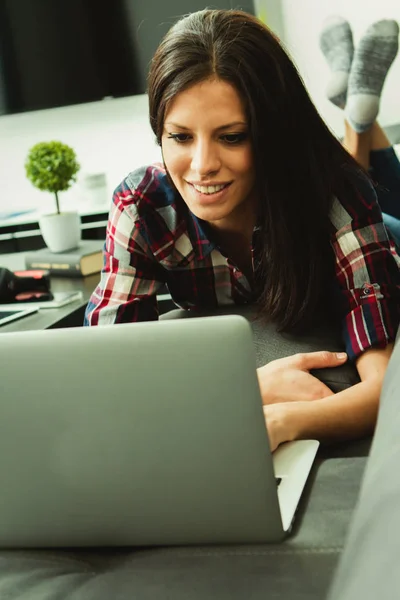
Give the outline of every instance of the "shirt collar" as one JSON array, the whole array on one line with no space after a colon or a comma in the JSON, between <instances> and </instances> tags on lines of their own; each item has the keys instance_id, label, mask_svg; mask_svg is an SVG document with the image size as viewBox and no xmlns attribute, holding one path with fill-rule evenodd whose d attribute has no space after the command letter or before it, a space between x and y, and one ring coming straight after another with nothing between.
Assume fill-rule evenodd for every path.
<instances>
[{"instance_id":1,"label":"shirt collar","mask_svg":"<svg viewBox=\"0 0 400 600\"><path fill-rule=\"evenodd\" d=\"M213 237L213 232L211 227L208 222L201 219L192 213L178 193L179 198L178 202L183 208L186 214L185 218L187 226L189 238L196 256L200 260L202 260L209 255L215 249L221 250ZM255 246L255 241L258 237L262 228L259 216L256 224L253 229L252 248Z\"/></svg>"},{"instance_id":2,"label":"shirt collar","mask_svg":"<svg viewBox=\"0 0 400 600\"><path fill-rule=\"evenodd\" d=\"M212 229L208 223L197 217L188 209L188 233L194 250L199 260L203 259L211 253L215 249L222 251L214 239L213 241L213 234ZM262 228L259 220L253 229L252 240L252 250L253 250L260 236Z\"/></svg>"}]
</instances>

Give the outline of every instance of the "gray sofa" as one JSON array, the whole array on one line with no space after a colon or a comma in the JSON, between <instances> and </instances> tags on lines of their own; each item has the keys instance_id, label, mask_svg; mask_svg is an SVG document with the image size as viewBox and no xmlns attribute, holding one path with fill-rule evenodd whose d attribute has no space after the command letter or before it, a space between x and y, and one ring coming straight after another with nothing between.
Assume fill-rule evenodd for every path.
<instances>
[{"instance_id":1,"label":"gray sofa","mask_svg":"<svg viewBox=\"0 0 400 600\"><path fill-rule=\"evenodd\" d=\"M400 480L395 462L399 453L399 444L396 438L399 420L396 402L400 397L400 342L396 347L385 382L377 434L367 463L371 439L322 447L318 455L300 505L294 529L290 537L282 544L249 546L226 546L73 550L0 550L0 600L132 600L202 600L206 598L226 600L259 600L263 599L314 600L326 598L331 588L331 600L347 600L351 598L374 598L366 581L380 575L379 568L386 565L389 572L396 555L392 553L399 542L400 509L396 511L396 493L400 493ZM245 310L241 313L252 322L258 365L264 364L275 357L323 348L334 350L342 349L340 338L327 327L320 327L306 336L297 337L277 334L272 327L266 327L254 321L251 312ZM358 381L355 369L347 365L336 369L326 369L316 374L336 391ZM381 514L381 506L394 512L394 520L390 525L385 514ZM162 318L188 317L188 313L175 311ZM354 515L366 464L367 472L358 506ZM395 529L389 545L385 536L392 525ZM396 569L389 576L390 585L396 585ZM346 544L349 528L351 533L339 569L338 564ZM379 543L379 562L372 554ZM374 560L376 569L364 574ZM395 592L383 597L393 598L399 595ZM360 553L361 540L366 549Z\"/></svg>"},{"instance_id":2,"label":"gray sofa","mask_svg":"<svg viewBox=\"0 0 400 600\"><path fill-rule=\"evenodd\" d=\"M400 574L399 569L400 543L400 479L399 474L400 452L400 331L385 379L378 420L373 442L355 512L351 521L347 542L329 596L329 600L351 600L355 599L372 600L391 600L400 597Z\"/></svg>"}]
</instances>

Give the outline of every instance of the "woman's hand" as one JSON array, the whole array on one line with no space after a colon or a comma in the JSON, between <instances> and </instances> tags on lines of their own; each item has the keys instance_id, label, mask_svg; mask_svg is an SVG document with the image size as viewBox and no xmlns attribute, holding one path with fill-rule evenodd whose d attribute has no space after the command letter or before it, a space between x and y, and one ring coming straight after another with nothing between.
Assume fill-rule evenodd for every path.
<instances>
[{"instance_id":1,"label":"woman's hand","mask_svg":"<svg viewBox=\"0 0 400 600\"><path fill-rule=\"evenodd\" d=\"M257 369L257 373L263 404L268 405L291 402L316 400L335 394L326 385L309 373L311 369L323 368L340 366L346 362L348 356L344 353L335 353L327 351L318 351L320 352L302 353L275 360L264 366Z\"/></svg>"},{"instance_id":2,"label":"woman's hand","mask_svg":"<svg viewBox=\"0 0 400 600\"><path fill-rule=\"evenodd\" d=\"M360 382L340 392L321 397L314 402L305 393L305 399L294 398L294 401L279 401L271 404L265 403L263 407L265 420L272 452L282 443L298 439L339 440L345 440L359 438L372 433L376 422L379 405L379 400L384 377L393 349L391 342L385 349L371 348L363 353L356 361L356 366L360 376ZM302 357L294 370L299 370L299 365L306 363L313 356L309 354ZM279 365L285 364L285 359L278 361L274 361L278 366L276 374L279 381ZM330 356L325 356L326 363L318 366L328 366ZM303 380L303 384L309 382L313 388L312 380ZM306 368L316 368L315 362ZM289 364L294 358L296 363L296 357L290 357ZM275 392L279 383L275 381ZM280 396L285 397L282 389ZM286 391L291 389L289 384ZM303 373L310 377L310 373ZM294 380L298 377L294 374Z\"/></svg>"}]
</instances>

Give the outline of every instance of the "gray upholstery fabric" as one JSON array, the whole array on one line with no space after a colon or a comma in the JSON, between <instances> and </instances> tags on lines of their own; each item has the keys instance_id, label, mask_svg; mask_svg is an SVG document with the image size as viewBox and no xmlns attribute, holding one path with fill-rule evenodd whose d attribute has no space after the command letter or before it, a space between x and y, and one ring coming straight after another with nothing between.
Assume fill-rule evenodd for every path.
<instances>
[{"instance_id":1,"label":"gray upholstery fabric","mask_svg":"<svg viewBox=\"0 0 400 600\"><path fill-rule=\"evenodd\" d=\"M142 600L203 600L207 598L222 600L263 600L267 599L304 600L320 600L325 597L339 558L356 500L366 458L318 460L300 505L295 528L288 540L279 545L167 548L135 550L69 551L0 551L0 598L10 600L129 600L135 598Z\"/></svg>"},{"instance_id":2,"label":"gray upholstery fabric","mask_svg":"<svg viewBox=\"0 0 400 600\"><path fill-rule=\"evenodd\" d=\"M399 473L400 449L400 342L398 337L385 379L378 422L355 516L351 526L348 542L336 577L330 600L371 599L392 600L400 596L400 572L398 567L400 552L400 481Z\"/></svg>"}]
</instances>

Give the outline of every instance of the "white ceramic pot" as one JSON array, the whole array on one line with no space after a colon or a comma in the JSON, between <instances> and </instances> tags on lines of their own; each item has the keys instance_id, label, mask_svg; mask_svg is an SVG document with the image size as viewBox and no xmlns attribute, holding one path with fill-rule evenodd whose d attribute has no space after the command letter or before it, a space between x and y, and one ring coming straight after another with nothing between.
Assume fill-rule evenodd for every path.
<instances>
[{"instance_id":1,"label":"white ceramic pot","mask_svg":"<svg viewBox=\"0 0 400 600\"><path fill-rule=\"evenodd\" d=\"M75 248L79 245L81 238L81 224L78 212L63 212L59 214L42 215L39 219L39 224L42 236L47 246L54 253L66 251Z\"/></svg>"}]
</instances>

